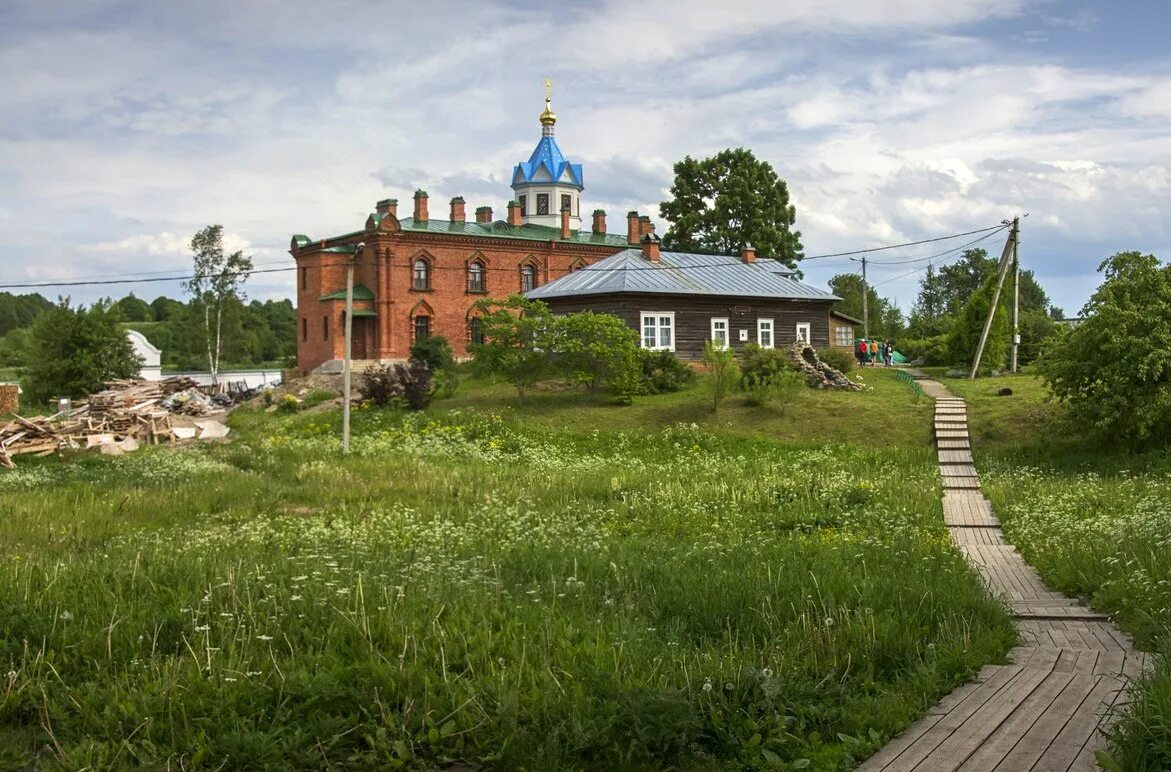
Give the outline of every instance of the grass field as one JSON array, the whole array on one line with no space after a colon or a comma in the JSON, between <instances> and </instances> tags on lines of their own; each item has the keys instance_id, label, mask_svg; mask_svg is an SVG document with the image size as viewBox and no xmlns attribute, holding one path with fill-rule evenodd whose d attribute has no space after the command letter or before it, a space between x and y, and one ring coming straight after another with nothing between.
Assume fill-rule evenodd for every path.
<instances>
[{"instance_id":1,"label":"grass field","mask_svg":"<svg viewBox=\"0 0 1171 772\"><path fill-rule=\"evenodd\" d=\"M1115 734L1116 754L1126 769L1171 770L1171 576L1171 456L1166 452L1133 453L1089 437L1059 406L1046 400L1043 384L1033 375L1021 375L982 380L944 379L949 388L968 399L973 449L987 494L1003 520L1006 535L1054 587L1089 600L1097 608L1111 612L1141 647L1162 653L1162 664L1141 686L1130 714ZM996 390L1006 385L1014 390L1011 397L995 397Z\"/></svg>"},{"instance_id":2,"label":"grass field","mask_svg":"<svg viewBox=\"0 0 1171 772\"><path fill-rule=\"evenodd\" d=\"M506 391L477 385L417 416L358 410L352 457L337 457L337 411L322 409L289 415L238 410L232 443L28 464L0 478L0 671L0 768L243 767L440 768L455 760L507 769L683 769L848 768L1014 642L1009 621L946 539L932 449L925 443L931 416L890 373L868 374L875 391L844 395L809 392L785 412L729 404L715 416L695 407L701 392L640 399L628 409L552 391L516 409Z\"/></svg>"}]
</instances>

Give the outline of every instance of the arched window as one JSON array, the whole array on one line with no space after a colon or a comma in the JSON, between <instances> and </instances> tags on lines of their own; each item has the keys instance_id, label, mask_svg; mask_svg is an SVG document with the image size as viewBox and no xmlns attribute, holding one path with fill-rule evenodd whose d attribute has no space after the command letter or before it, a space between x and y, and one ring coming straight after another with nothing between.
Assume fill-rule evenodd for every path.
<instances>
[{"instance_id":1,"label":"arched window","mask_svg":"<svg viewBox=\"0 0 1171 772\"><path fill-rule=\"evenodd\" d=\"M414 317L414 340L418 341L429 337L430 333L430 315L421 314Z\"/></svg>"},{"instance_id":2,"label":"arched window","mask_svg":"<svg viewBox=\"0 0 1171 772\"><path fill-rule=\"evenodd\" d=\"M474 344L484 344L484 332L481 318L477 316L470 319L468 324L469 330L469 343Z\"/></svg>"},{"instance_id":3,"label":"arched window","mask_svg":"<svg viewBox=\"0 0 1171 772\"><path fill-rule=\"evenodd\" d=\"M467 291L471 293L482 293L486 291L485 286L485 268L483 264L477 260L469 263L467 271Z\"/></svg>"},{"instance_id":4,"label":"arched window","mask_svg":"<svg viewBox=\"0 0 1171 772\"><path fill-rule=\"evenodd\" d=\"M527 264L521 267L521 292L527 292L536 288L537 284L537 271L535 266L531 264Z\"/></svg>"},{"instance_id":5,"label":"arched window","mask_svg":"<svg viewBox=\"0 0 1171 772\"><path fill-rule=\"evenodd\" d=\"M428 261L423 258L419 258L414 262L413 269L412 289L417 290L426 290L430 289L430 267Z\"/></svg>"}]
</instances>

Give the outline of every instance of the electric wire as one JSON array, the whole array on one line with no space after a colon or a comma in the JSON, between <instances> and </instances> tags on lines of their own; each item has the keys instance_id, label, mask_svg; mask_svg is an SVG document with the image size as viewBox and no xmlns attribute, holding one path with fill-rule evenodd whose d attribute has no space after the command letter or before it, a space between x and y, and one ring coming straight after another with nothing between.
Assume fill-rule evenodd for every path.
<instances>
[{"instance_id":1,"label":"electric wire","mask_svg":"<svg viewBox=\"0 0 1171 772\"><path fill-rule=\"evenodd\" d=\"M79 279L55 281L0 283L0 290L61 287L102 286L126 284L140 284L189 281L210 276L193 274L166 276L140 276L132 278ZM800 262L883 251L943 241L979 233L987 233L986 238L1005 228L1003 223L992 227L928 239L865 249L803 257ZM243 276L283 273L297 270L302 266L286 266L274 268L255 268L248 271L235 272L234 275ZM355 260L340 263L319 265L313 267L328 267L354 265L378 265L377 262ZM522 269L526 262L518 266L496 267L481 264L482 270L514 272ZM430 263L427 270L450 270L467 271L466 265L440 266ZM624 271L661 270L660 266L625 266ZM694 264L689 268L719 268L728 265L725 261L720 263ZM575 272L605 270L591 264L578 268ZM413 268L412 264L397 265L389 262L388 268ZM964 248L965 244L944 253ZM923 260L932 258L917 258ZM974 243L984 239L977 239Z\"/></svg>"}]
</instances>

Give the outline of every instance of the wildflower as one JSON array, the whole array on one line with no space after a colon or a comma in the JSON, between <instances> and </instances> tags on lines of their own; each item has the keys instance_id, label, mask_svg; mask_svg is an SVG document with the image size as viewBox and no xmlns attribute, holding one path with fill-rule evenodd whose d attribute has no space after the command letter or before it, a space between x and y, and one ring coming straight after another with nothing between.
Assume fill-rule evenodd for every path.
<instances>
[{"instance_id":1,"label":"wildflower","mask_svg":"<svg viewBox=\"0 0 1171 772\"><path fill-rule=\"evenodd\" d=\"M60 619L64 621L70 621L73 619L73 615L67 610L60 614Z\"/></svg>"},{"instance_id":2,"label":"wildflower","mask_svg":"<svg viewBox=\"0 0 1171 772\"><path fill-rule=\"evenodd\" d=\"M828 616L825 620L825 625L828 627L832 627L835 623L833 618Z\"/></svg>"},{"instance_id":3,"label":"wildflower","mask_svg":"<svg viewBox=\"0 0 1171 772\"><path fill-rule=\"evenodd\" d=\"M259 640L264 641L269 641L273 639L272 636L261 634L263 635L258 635L255 637Z\"/></svg>"},{"instance_id":4,"label":"wildflower","mask_svg":"<svg viewBox=\"0 0 1171 772\"><path fill-rule=\"evenodd\" d=\"M200 625L193 628L197 632L206 632L210 629L209 625Z\"/></svg>"},{"instance_id":5,"label":"wildflower","mask_svg":"<svg viewBox=\"0 0 1171 772\"><path fill-rule=\"evenodd\" d=\"M707 692L711 692L713 687L710 679L707 679L703 685L703 691Z\"/></svg>"},{"instance_id":6,"label":"wildflower","mask_svg":"<svg viewBox=\"0 0 1171 772\"><path fill-rule=\"evenodd\" d=\"M772 677L773 671L767 667L762 670L762 675L766 678Z\"/></svg>"}]
</instances>

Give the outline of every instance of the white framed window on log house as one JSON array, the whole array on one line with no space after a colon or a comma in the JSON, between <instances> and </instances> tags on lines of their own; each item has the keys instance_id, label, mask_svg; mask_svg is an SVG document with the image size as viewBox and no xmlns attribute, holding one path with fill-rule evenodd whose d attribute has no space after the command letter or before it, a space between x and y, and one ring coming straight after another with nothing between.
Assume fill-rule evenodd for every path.
<instances>
[{"instance_id":1,"label":"white framed window on log house","mask_svg":"<svg viewBox=\"0 0 1171 772\"><path fill-rule=\"evenodd\" d=\"M668 351L675 352L675 343L674 328L675 316L674 312L640 312L640 325L642 333L642 347L649 350Z\"/></svg>"},{"instance_id":2,"label":"white framed window on log house","mask_svg":"<svg viewBox=\"0 0 1171 772\"><path fill-rule=\"evenodd\" d=\"M774 348L774 339L773 332L774 328L773 319L769 318L762 318L757 320L758 345L764 348Z\"/></svg>"},{"instance_id":3,"label":"white framed window on log house","mask_svg":"<svg viewBox=\"0 0 1171 772\"><path fill-rule=\"evenodd\" d=\"M796 324L796 340L807 344L811 343L811 323L806 322Z\"/></svg>"},{"instance_id":4,"label":"white framed window on log house","mask_svg":"<svg viewBox=\"0 0 1171 772\"><path fill-rule=\"evenodd\" d=\"M729 318L711 318L711 339L715 348L723 350L728 348L729 344Z\"/></svg>"}]
</instances>

